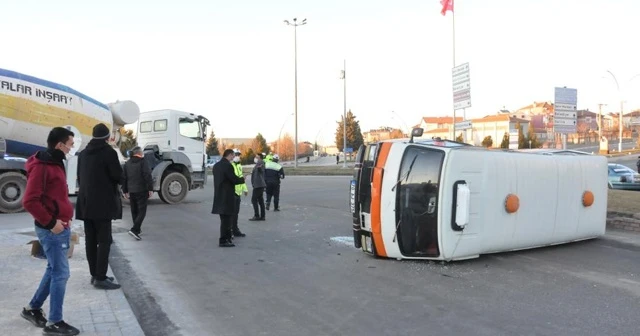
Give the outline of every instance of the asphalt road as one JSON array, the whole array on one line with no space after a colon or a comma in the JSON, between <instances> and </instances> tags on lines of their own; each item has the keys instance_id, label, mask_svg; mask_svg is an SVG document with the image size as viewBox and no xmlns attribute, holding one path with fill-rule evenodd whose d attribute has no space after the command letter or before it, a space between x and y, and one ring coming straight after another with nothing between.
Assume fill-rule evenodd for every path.
<instances>
[{"instance_id":1,"label":"asphalt road","mask_svg":"<svg viewBox=\"0 0 640 336\"><path fill-rule=\"evenodd\" d=\"M335 238L351 236L351 224L348 209L348 177L305 177L291 176L282 182L282 212L268 212L266 222L253 223L246 220L253 214L245 198L239 226L249 236L237 239L235 248L218 248L219 219L211 214L212 189L193 191L185 204L169 206L153 200L143 227L143 241L136 241L124 232L130 225L128 212L114 235L117 247L114 251L112 265L146 333L152 335L493 335L637 335L640 294L640 239L637 235L611 234L601 239L550 248L483 256L478 259L447 264L374 259Z\"/></svg>"},{"instance_id":2,"label":"asphalt road","mask_svg":"<svg viewBox=\"0 0 640 336\"><path fill-rule=\"evenodd\" d=\"M569 149L579 150L581 151L599 153L599 144L568 144L567 147ZM622 150L628 150L633 149L638 147L635 139L623 139L622 146ZM617 140L609 141L609 149L613 152L618 151L619 143Z\"/></svg>"}]
</instances>

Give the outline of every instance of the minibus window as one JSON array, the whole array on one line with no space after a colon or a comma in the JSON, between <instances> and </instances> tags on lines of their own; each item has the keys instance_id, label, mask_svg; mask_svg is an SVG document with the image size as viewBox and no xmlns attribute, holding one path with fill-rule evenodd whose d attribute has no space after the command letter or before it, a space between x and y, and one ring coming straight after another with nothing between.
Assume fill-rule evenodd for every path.
<instances>
[{"instance_id":1,"label":"minibus window","mask_svg":"<svg viewBox=\"0 0 640 336\"><path fill-rule=\"evenodd\" d=\"M399 173L396 194L396 217L398 242L402 254L408 256L422 256L437 257L439 253L437 236L438 225L439 189L441 170L445 152L413 146L407 148L403 156Z\"/></svg>"}]
</instances>

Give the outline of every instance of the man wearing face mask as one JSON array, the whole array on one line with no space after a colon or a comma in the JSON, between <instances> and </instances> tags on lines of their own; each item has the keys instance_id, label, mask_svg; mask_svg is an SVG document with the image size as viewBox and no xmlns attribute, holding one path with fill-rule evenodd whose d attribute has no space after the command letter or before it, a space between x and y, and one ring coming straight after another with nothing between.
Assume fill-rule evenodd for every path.
<instances>
[{"instance_id":1,"label":"man wearing face mask","mask_svg":"<svg viewBox=\"0 0 640 336\"><path fill-rule=\"evenodd\" d=\"M254 210L254 217L248 220L253 221L265 221L265 208L264 195L266 186L265 177L265 166L262 154L257 154L254 159L255 166L254 167L251 175L252 191L252 203Z\"/></svg>"},{"instance_id":2,"label":"man wearing face mask","mask_svg":"<svg viewBox=\"0 0 640 336\"><path fill-rule=\"evenodd\" d=\"M67 324L63 319L63 305L67 282L70 275L67 253L70 245L70 223L73 216L73 206L69 200L64 163L65 157L70 151L74 144L74 133L65 128L57 127L50 131L47 140L47 150L38 152L27 160L26 167L28 177L26 190L23 200L23 206L34 218L35 229L38 239L47 259L47 267L39 286L29 304L23 309L21 316L39 328L44 328L44 334L78 335L79 330ZM44 315L42 307L46 298L50 298L48 320Z\"/></svg>"},{"instance_id":3,"label":"man wearing face mask","mask_svg":"<svg viewBox=\"0 0 640 336\"><path fill-rule=\"evenodd\" d=\"M233 217L236 212L236 199L235 186L241 184L245 183L245 179L236 175L232 163L235 156L234 151L230 149L226 149L221 160L216 163L213 167L214 196L212 210L212 214L218 214L220 217L220 232L219 247L234 247L231 237L233 224Z\"/></svg>"},{"instance_id":4,"label":"man wearing face mask","mask_svg":"<svg viewBox=\"0 0 640 336\"><path fill-rule=\"evenodd\" d=\"M232 220L232 237L244 237L247 235L239 230L238 223L238 217L240 209L241 203L241 197L243 193L246 197L248 194L248 189L245 183L235 185L236 202L235 213ZM241 163L241 153L238 149L234 149L234 158L232 164L234 168L235 173L238 178L243 178L243 171Z\"/></svg>"}]
</instances>

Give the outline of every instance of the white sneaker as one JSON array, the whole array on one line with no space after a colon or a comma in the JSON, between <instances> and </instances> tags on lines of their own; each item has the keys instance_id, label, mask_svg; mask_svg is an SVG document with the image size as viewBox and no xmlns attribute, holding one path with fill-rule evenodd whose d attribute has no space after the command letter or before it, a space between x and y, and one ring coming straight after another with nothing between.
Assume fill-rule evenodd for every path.
<instances>
[{"instance_id":1,"label":"white sneaker","mask_svg":"<svg viewBox=\"0 0 640 336\"><path fill-rule=\"evenodd\" d=\"M131 230L127 232L130 234L128 235L130 235L136 239L137 240L141 240L141 237L137 234L133 232Z\"/></svg>"}]
</instances>

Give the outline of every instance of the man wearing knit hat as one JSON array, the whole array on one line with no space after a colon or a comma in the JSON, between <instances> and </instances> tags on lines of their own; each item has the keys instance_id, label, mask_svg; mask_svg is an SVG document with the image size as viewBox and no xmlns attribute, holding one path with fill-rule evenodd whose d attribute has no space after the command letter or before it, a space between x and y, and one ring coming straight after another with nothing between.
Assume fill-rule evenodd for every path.
<instances>
[{"instance_id":1,"label":"man wearing knit hat","mask_svg":"<svg viewBox=\"0 0 640 336\"><path fill-rule=\"evenodd\" d=\"M79 191L76 206L76 218L84 221L84 226L86 241L86 253L91 276L91 282L97 289L117 289L121 286L113 282L115 278L107 276L108 261L112 239L111 221L121 215L122 211L118 188L122 175L122 170L117 153L108 142L111 133L106 125L101 123L95 126L92 134L93 138L79 155L78 160L78 177Z\"/></svg>"}]
</instances>

